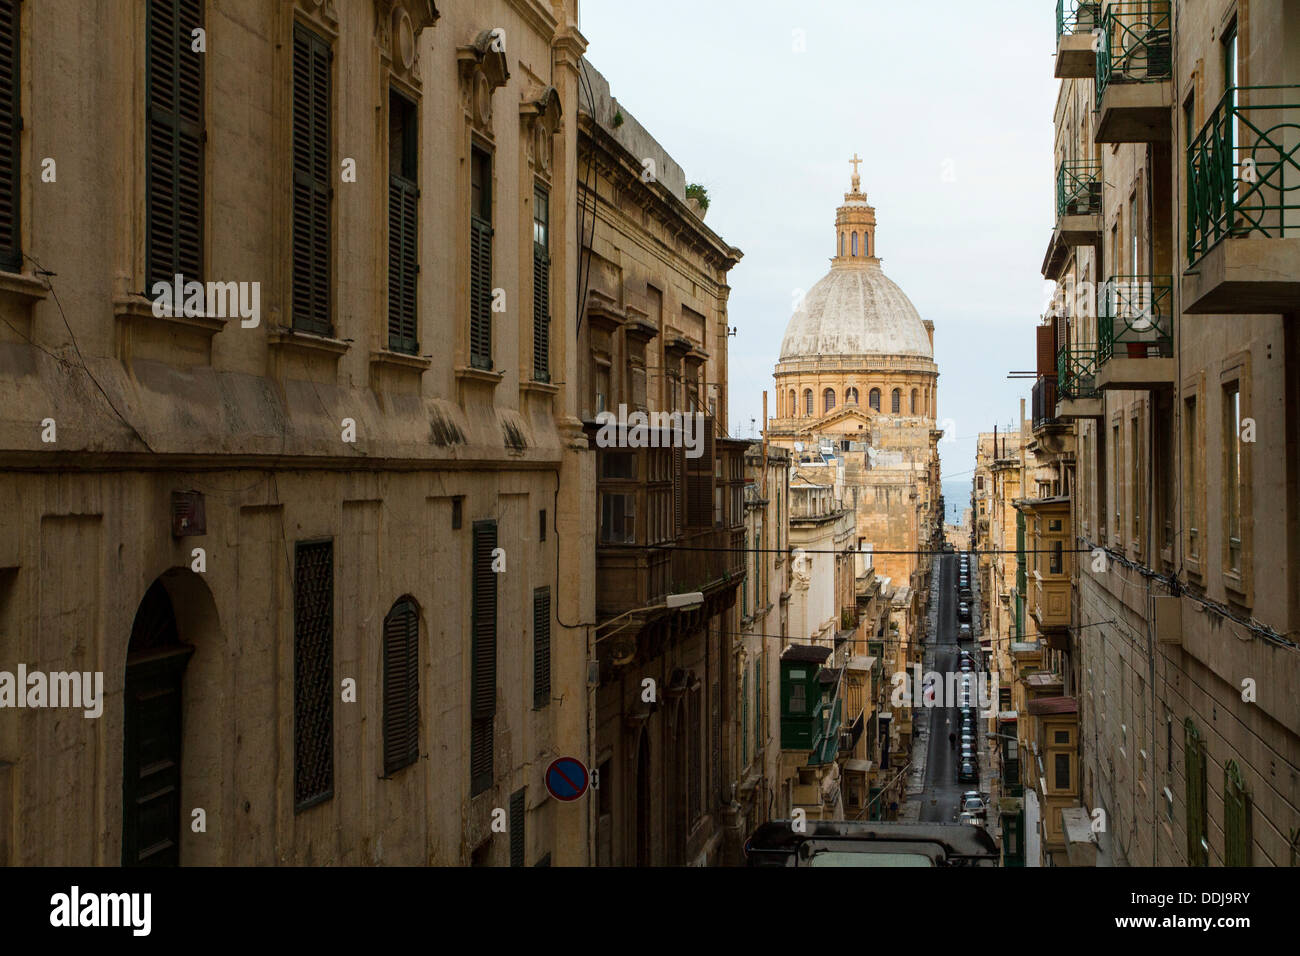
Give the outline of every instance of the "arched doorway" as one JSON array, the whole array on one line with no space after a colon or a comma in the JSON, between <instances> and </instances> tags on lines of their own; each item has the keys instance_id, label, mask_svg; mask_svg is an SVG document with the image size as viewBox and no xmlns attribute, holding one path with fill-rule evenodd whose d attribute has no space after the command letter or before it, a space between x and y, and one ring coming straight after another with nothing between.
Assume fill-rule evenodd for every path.
<instances>
[{"instance_id":1,"label":"arched doorway","mask_svg":"<svg viewBox=\"0 0 1300 956\"><path fill-rule=\"evenodd\" d=\"M127 656L124 701L122 865L174 866L179 864L181 815L182 676L194 647L180 643L175 613L169 593L158 578L148 590L135 615Z\"/></svg>"},{"instance_id":2,"label":"arched doorway","mask_svg":"<svg viewBox=\"0 0 1300 956\"><path fill-rule=\"evenodd\" d=\"M650 865L651 826L651 811L650 756L647 730L643 728L639 736L635 761L635 861L637 866L646 867Z\"/></svg>"}]
</instances>

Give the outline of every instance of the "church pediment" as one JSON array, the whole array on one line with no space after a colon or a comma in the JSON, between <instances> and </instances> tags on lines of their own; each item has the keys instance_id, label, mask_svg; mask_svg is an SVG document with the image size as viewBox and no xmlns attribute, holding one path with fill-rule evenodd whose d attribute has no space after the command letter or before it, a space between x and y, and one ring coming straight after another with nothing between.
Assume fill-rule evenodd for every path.
<instances>
[{"instance_id":1,"label":"church pediment","mask_svg":"<svg viewBox=\"0 0 1300 956\"><path fill-rule=\"evenodd\" d=\"M841 406L818 418L801 420L801 425L797 430L797 434L802 435L824 434L830 432L856 433L860 430L866 431L871 423L871 411L856 405Z\"/></svg>"}]
</instances>

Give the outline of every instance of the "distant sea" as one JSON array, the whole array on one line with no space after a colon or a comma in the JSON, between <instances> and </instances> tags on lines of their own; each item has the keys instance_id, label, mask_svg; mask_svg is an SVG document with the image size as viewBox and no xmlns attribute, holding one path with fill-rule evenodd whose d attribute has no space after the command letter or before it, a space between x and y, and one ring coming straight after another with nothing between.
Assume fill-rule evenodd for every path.
<instances>
[{"instance_id":1,"label":"distant sea","mask_svg":"<svg viewBox=\"0 0 1300 956\"><path fill-rule=\"evenodd\" d=\"M945 501L945 523L956 525L960 524L965 510L970 507L970 500L972 489L971 478L947 480L942 483L942 489Z\"/></svg>"}]
</instances>

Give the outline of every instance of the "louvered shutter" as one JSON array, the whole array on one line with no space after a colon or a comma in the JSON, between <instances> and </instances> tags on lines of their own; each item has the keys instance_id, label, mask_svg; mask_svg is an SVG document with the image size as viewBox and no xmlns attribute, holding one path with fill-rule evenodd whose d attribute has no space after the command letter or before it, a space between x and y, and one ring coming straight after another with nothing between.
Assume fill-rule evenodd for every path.
<instances>
[{"instance_id":1,"label":"louvered shutter","mask_svg":"<svg viewBox=\"0 0 1300 956\"><path fill-rule=\"evenodd\" d=\"M549 382L549 328L551 319L550 312L550 263L549 254L543 246L534 245L533 275L534 285L533 343L533 379L540 382Z\"/></svg>"},{"instance_id":2,"label":"louvered shutter","mask_svg":"<svg viewBox=\"0 0 1300 956\"><path fill-rule=\"evenodd\" d=\"M684 452L683 448L679 444L673 446L672 453L673 483L674 537L680 537L685 529L685 503L686 493L685 489L687 477Z\"/></svg>"},{"instance_id":3,"label":"louvered shutter","mask_svg":"<svg viewBox=\"0 0 1300 956\"><path fill-rule=\"evenodd\" d=\"M414 355L418 348L416 325L416 293L418 268L417 189L414 183L402 176L392 175L390 179L389 202L389 314L388 318L389 346L391 350Z\"/></svg>"},{"instance_id":4,"label":"louvered shutter","mask_svg":"<svg viewBox=\"0 0 1300 956\"><path fill-rule=\"evenodd\" d=\"M1051 325L1041 326L1036 327L1037 361L1037 374L1041 377L1056 375L1055 323Z\"/></svg>"},{"instance_id":5,"label":"louvered shutter","mask_svg":"<svg viewBox=\"0 0 1300 956\"><path fill-rule=\"evenodd\" d=\"M533 669L534 708L541 708L549 705L551 693L551 595L549 586L534 591L533 611L534 654Z\"/></svg>"},{"instance_id":6,"label":"louvered shutter","mask_svg":"<svg viewBox=\"0 0 1300 956\"><path fill-rule=\"evenodd\" d=\"M492 568L492 553L497 545L497 528L495 522L483 521L474 523L473 542L471 685L471 763L472 793L479 793L491 786L493 770L493 728L496 694L496 643L497 587L496 575Z\"/></svg>"},{"instance_id":7,"label":"louvered shutter","mask_svg":"<svg viewBox=\"0 0 1300 956\"><path fill-rule=\"evenodd\" d=\"M298 544L296 548L294 586L294 757L295 809L301 811L333 795L333 553L331 541Z\"/></svg>"},{"instance_id":8,"label":"louvered shutter","mask_svg":"<svg viewBox=\"0 0 1300 956\"><path fill-rule=\"evenodd\" d=\"M714 453L713 418L704 415L700 424L703 434L700 438L702 453L698 458L685 458L688 475L687 526L696 529L713 527L714 497L713 483L715 466Z\"/></svg>"},{"instance_id":9,"label":"louvered shutter","mask_svg":"<svg viewBox=\"0 0 1300 956\"><path fill-rule=\"evenodd\" d=\"M525 865L526 840L525 826L526 806L524 789L520 789L511 795L509 809L509 829L510 863L511 867L521 867Z\"/></svg>"},{"instance_id":10,"label":"louvered shutter","mask_svg":"<svg viewBox=\"0 0 1300 956\"><path fill-rule=\"evenodd\" d=\"M294 329L329 335L332 329L330 305L330 207L332 190L330 183L331 50L326 40L301 24L294 27L293 56L293 140L292 229L292 320Z\"/></svg>"},{"instance_id":11,"label":"louvered shutter","mask_svg":"<svg viewBox=\"0 0 1300 956\"><path fill-rule=\"evenodd\" d=\"M147 140L146 291L157 281L172 284L177 273L186 281L202 281L203 191L203 54L192 50L192 33L203 26L203 0L150 0L147 11L146 70Z\"/></svg>"},{"instance_id":12,"label":"louvered shutter","mask_svg":"<svg viewBox=\"0 0 1300 956\"><path fill-rule=\"evenodd\" d=\"M384 623L384 689L383 708L384 772L387 776L417 761L419 756L418 738L419 716L418 661L418 612L413 602L405 598L391 610Z\"/></svg>"},{"instance_id":13,"label":"louvered shutter","mask_svg":"<svg viewBox=\"0 0 1300 956\"><path fill-rule=\"evenodd\" d=\"M20 85L20 29L18 0L0 0L0 269L18 273L22 270L20 205L21 190L20 167L20 135L22 127Z\"/></svg>"},{"instance_id":14,"label":"louvered shutter","mask_svg":"<svg viewBox=\"0 0 1300 956\"><path fill-rule=\"evenodd\" d=\"M471 306L470 341L472 367L488 370L492 368L491 320L492 280L492 239L493 231L490 223L474 215L471 222L470 291Z\"/></svg>"}]
</instances>

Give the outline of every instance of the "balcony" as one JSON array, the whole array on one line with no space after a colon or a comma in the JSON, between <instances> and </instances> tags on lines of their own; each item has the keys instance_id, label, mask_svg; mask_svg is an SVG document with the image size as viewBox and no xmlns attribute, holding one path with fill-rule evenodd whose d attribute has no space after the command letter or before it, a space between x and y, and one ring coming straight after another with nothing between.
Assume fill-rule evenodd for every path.
<instances>
[{"instance_id":1,"label":"balcony","mask_svg":"<svg viewBox=\"0 0 1300 956\"><path fill-rule=\"evenodd\" d=\"M1057 418L1066 421L1091 418L1098 419L1104 415L1103 401L1096 387L1098 361L1097 348L1092 345L1074 345L1059 349L1057 357L1058 370L1057 379L1058 397Z\"/></svg>"},{"instance_id":2,"label":"balcony","mask_svg":"<svg viewBox=\"0 0 1300 956\"><path fill-rule=\"evenodd\" d=\"M1236 87L1226 92L1187 149L1187 215L1189 268L1182 277L1184 312L1195 314L1259 314L1296 310L1300 297L1300 86Z\"/></svg>"},{"instance_id":3,"label":"balcony","mask_svg":"<svg viewBox=\"0 0 1300 956\"><path fill-rule=\"evenodd\" d=\"M1096 0L1057 0L1057 48L1055 77L1060 79L1071 78L1086 79L1095 77L1096 59L1093 34L1101 24L1101 3Z\"/></svg>"},{"instance_id":4,"label":"balcony","mask_svg":"<svg viewBox=\"0 0 1300 956\"><path fill-rule=\"evenodd\" d=\"M1173 354L1173 278L1168 276L1117 276L1108 280L1100 290L1098 315L1099 349L1096 388L1103 390L1131 390L1154 389L1172 386L1176 372Z\"/></svg>"},{"instance_id":5,"label":"balcony","mask_svg":"<svg viewBox=\"0 0 1300 956\"><path fill-rule=\"evenodd\" d=\"M1172 21L1169 0L1128 0L1109 4L1102 19L1099 47L1096 57L1096 120L1094 139L1096 143L1138 143L1169 142L1172 137Z\"/></svg>"},{"instance_id":6,"label":"balcony","mask_svg":"<svg viewBox=\"0 0 1300 956\"><path fill-rule=\"evenodd\" d=\"M1088 161L1066 161L1058 168L1056 210L1056 223L1042 268L1043 276L1053 280L1059 279L1064 265L1073 247L1094 245L1100 241L1102 228L1101 183L1101 164Z\"/></svg>"},{"instance_id":7,"label":"balcony","mask_svg":"<svg viewBox=\"0 0 1300 956\"><path fill-rule=\"evenodd\" d=\"M1056 375L1039 377L1032 389L1032 428L1035 434L1045 429L1066 424L1057 417L1058 392Z\"/></svg>"}]
</instances>

